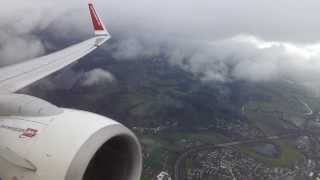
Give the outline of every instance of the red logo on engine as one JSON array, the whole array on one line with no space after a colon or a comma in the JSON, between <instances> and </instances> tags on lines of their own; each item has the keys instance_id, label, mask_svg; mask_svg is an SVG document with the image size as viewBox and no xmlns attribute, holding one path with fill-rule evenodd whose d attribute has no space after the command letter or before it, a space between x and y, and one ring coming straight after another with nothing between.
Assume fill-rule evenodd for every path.
<instances>
[{"instance_id":1,"label":"red logo on engine","mask_svg":"<svg viewBox=\"0 0 320 180\"><path fill-rule=\"evenodd\" d=\"M23 133L23 134L20 135L19 138L32 138L36 136L38 131L38 130L30 128L26 129Z\"/></svg>"}]
</instances>

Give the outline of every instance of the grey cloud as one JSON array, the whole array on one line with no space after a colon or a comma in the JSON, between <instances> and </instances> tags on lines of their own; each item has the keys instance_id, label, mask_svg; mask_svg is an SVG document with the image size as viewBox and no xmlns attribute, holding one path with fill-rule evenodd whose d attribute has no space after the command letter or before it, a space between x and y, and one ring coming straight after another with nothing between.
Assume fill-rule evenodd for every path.
<instances>
[{"instance_id":1,"label":"grey cloud","mask_svg":"<svg viewBox=\"0 0 320 180\"><path fill-rule=\"evenodd\" d=\"M116 41L108 47L114 58L121 60L161 57L168 60L172 65L179 66L195 74L205 81L221 81L246 80L255 82L262 81L272 81L283 79L298 82L310 87L320 87L319 79L320 71L319 55L320 23L317 19L320 14L320 1L308 0L304 1L294 0L271 1L267 0L236 0L164 0L160 1L140 0L112 0L106 1L96 0L97 6ZM19 61L43 54L44 48L40 37L31 34L35 31L40 31L50 27L58 38L62 38L75 35L86 36L91 32L90 22L85 1L71 0L67 2L60 0L55 1L41 0L24 1L20 0L7 1L5 6L0 7L0 56L2 64ZM100 72L106 79L108 75Z\"/></svg>"},{"instance_id":2,"label":"grey cloud","mask_svg":"<svg viewBox=\"0 0 320 180\"><path fill-rule=\"evenodd\" d=\"M0 52L1 66L11 64L30 59L37 56L43 55L45 52L45 46L40 37L35 34L45 30L50 27L53 26L52 30L63 38L71 34L81 34L78 32L82 32L81 23L73 23L76 22L83 22L83 20L78 21L74 21L70 19L81 19L83 16L76 17L73 12L77 12L78 8L74 8L70 13L69 11L73 5L72 1L68 2L66 6L60 6L65 2L58 2L34 0L30 1L18 0L13 0L9 1L6 1L4 5L0 7ZM75 24L76 24L74 29L69 28ZM65 33L72 31L74 33ZM55 23L59 20L59 23ZM61 18L63 16L66 18Z\"/></svg>"},{"instance_id":3,"label":"grey cloud","mask_svg":"<svg viewBox=\"0 0 320 180\"><path fill-rule=\"evenodd\" d=\"M0 40L3 44L0 47L0 48L1 65L8 65L23 60L30 59L36 56L43 54L45 51L42 43L37 37L33 36L23 36L25 37L18 36L14 36L14 37L9 35L6 37L2 37L0 33Z\"/></svg>"},{"instance_id":4,"label":"grey cloud","mask_svg":"<svg viewBox=\"0 0 320 180\"><path fill-rule=\"evenodd\" d=\"M143 53L147 52L144 48L142 44L135 39L127 39L123 41L121 41L112 48L115 51L111 53L115 56L113 57L119 60L126 60L135 59L139 58L143 56Z\"/></svg>"},{"instance_id":5,"label":"grey cloud","mask_svg":"<svg viewBox=\"0 0 320 180\"><path fill-rule=\"evenodd\" d=\"M38 56L44 53L44 47L42 43L38 37L33 35L33 31L36 29L42 29L42 22L41 11L39 11L38 7L28 6L28 3L20 1L8 1L5 6L0 6L0 51L1 65L6 65L29 59L33 57ZM22 6L16 6L21 3Z\"/></svg>"},{"instance_id":6,"label":"grey cloud","mask_svg":"<svg viewBox=\"0 0 320 180\"><path fill-rule=\"evenodd\" d=\"M253 36L243 35L233 37L221 40L211 41L182 41L176 40L174 43L169 40L165 43L167 48L164 50L160 48L164 42L162 41L155 41L146 45L146 40L140 37L134 40L135 44L144 51L136 51L135 49L123 48L123 45L126 41L118 43L119 49L115 48L110 52L116 54L115 58L120 54L126 54L126 57L118 57L121 59L137 59L137 57L165 57L172 65L176 65L189 71L200 77L204 81L214 81L225 82L237 80L243 80L255 82L284 80L301 84L307 87L320 88L320 55L320 44L312 44L306 45L277 41L266 41Z\"/></svg>"}]
</instances>

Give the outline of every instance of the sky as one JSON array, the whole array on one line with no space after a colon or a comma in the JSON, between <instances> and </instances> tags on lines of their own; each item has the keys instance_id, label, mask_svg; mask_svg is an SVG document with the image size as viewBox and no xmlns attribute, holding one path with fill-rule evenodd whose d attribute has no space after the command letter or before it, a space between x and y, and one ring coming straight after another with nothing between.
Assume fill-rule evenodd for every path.
<instances>
[{"instance_id":1,"label":"sky","mask_svg":"<svg viewBox=\"0 0 320 180\"><path fill-rule=\"evenodd\" d=\"M320 17L320 1L310 0L301 1L296 0L162 0L96 0L97 9L115 40L106 45L113 57L119 60L135 60L143 58L149 58L162 57L173 65L177 65L200 77L200 79L207 82L243 80L255 82L274 81L284 80L289 82L302 84L311 89L320 90L320 21L316 18ZM90 21L85 0L70 0L66 1L58 0L10 0L0 7L0 65L6 65L26 60L46 53L44 42L38 32L45 31L52 32L54 37L63 39L72 36L77 36L84 39L92 35ZM111 79L117 79L107 72L97 70L90 74L95 77L107 77Z\"/></svg>"}]
</instances>

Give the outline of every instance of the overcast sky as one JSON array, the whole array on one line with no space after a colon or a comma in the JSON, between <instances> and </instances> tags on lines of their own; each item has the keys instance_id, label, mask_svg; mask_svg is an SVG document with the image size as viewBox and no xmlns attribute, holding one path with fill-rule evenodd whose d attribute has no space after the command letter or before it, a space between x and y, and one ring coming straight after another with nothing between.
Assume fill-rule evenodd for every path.
<instances>
[{"instance_id":1,"label":"overcast sky","mask_svg":"<svg viewBox=\"0 0 320 180\"><path fill-rule=\"evenodd\" d=\"M124 27L134 30L156 31L159 34L189 36L193 38L204 38L210 40L218 38L225 38L241 34L248 34L260 37L266 40L272 40L305 43L317 42L320 38L320 23L318 19L320 15L320 1L310 0L301 1L297 0L235 0L163 0L159 1L153 0L96 0L97 7L112 31ZM60 0L12 0L6 1L5 5L0 7L0 13L1 27L11 24L22 26L17 30L21 32L29 31L34 28L43 28L50 23L59 20L65 22L71 20L79 20L73 23L80 25L86 24L87 8L85 0L70 0L66 1ZM68 15L61 20L62 14Z\"/></svg>"},{"instance_id":2,"label":"overcast sky","mask_svg":"<svg viewBox=\"0 0 320 180\"><path fill-rule=\"evenodd\" d=\"M241 34L248 34L260 37L266 40L295 42L304 43L318 42L320 39L320 22L317 17L320 17L320 1L312 0L258 0L192 0L163 0L159 1L149 0L106 0L97 2L103 10L106 19L110 19L110 23L116 23L115 20L119 21L119 26L126 25L130 26L134 29L138 26L142 26L146 30L155 31L160 34L164 33L169 34L194 37L210 40L218 38L221 39L230 37Z\"/></svg>"},{"instance_id":3,"label":"overcast sky","mask_svg":"<svg viewBox=\"0 0 320 180\"><path fill-rule=\"evenodd\" d=\"M111 33L117 40L114 44L109 44L112 55L119 60L129 60L144 57L152 58L164 54L173 65L177 65L199 76L205 81L229 81L234 80L263 81L288 80L297 82L320 89L320 42L320 10L320 1L314 0L178 0L96 0L97 10L101 14ZM55 37L77 36L85 38L91 34L91 25L85 0L27 0L10 0L0 7L0 56L2 65L20 61L46 53L42 41L34 32L45 30L55 33Z\"/></svg>"}]
</instances>

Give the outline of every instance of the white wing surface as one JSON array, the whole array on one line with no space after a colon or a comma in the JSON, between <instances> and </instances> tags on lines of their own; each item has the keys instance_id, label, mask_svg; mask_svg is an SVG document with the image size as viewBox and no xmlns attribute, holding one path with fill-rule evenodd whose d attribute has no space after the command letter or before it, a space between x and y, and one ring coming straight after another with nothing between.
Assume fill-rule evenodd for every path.
<instances>
[{"instance_id":1,"label":"white wing surface","mask_svg":"<svg viewBox=\"0 0 320 180\"><path fill-rule=\"evenodd\" d=\"M95 33L95 37L89 39L80 43L74 45L67 48L51 54L21 63L5 67L0 69L0 92L5 93L12 93L17 91L57 71L69 65L83 57L91 52L108 40L110 36L104 25L95 10L92 2L90 0L89 7L90 13L92 20Z\"/></svg>"}]
</instances>

